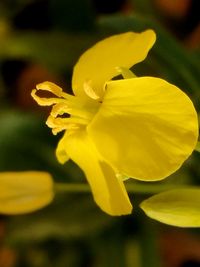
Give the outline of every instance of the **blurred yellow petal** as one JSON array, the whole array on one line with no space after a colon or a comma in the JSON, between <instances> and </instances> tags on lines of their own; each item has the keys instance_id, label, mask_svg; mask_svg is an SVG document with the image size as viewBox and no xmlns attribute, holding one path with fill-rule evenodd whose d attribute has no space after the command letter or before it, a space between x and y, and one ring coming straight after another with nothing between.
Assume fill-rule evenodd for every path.
<instances>
[{"instance_id":1,"label":"blurred yellow petal","mask_svg":"<svg viewBox=\"0 0 200 267\"><path fill-rule=\"evenodd\" d=\"M197 115L192 103L185 93L173 85L159 78L146 77L137 78L108 82L102 105L98 112L91 123L88 127L88 132L101 155L116 169L122 174L141 180L159 180L164 178L177 170L193 151L197 143L198 129Z\"/></svg>"},{"instance_id":2,"label":"blurred yellow petal","mask_svg":"<svg viewBox=\"0 0 200 267\"><path fill-rule=\"evenodd\" d=\"M95 200L102 210L106 212L111 215L120 215L127 214L131 213L132 207L125 189L123 182L117 178L112 168L99 158L99 155L93 143L87 134L85 130L81 130L71 133L65 136L65 140L62 144L64 145L63 149L66 149L67 153L73 161L79 165L83 170L90 185Z\"/></svg>"},{"instance_id":3,"label":"blurred yellow petal","mask_svg":"<svg viewBox=\"0 0 200 267\"><path fill-rule=\"evenodd\" d=\"M0 213L11 215L28 213L36 210L42 208L47 205L51 202L54 196L53 187L53 181L51 175L45 172L29 171L24 172L4 172L0 173Z\"/></svg>"},{"instance_id":4,"label":"blurred yellow petal","mask_svg":"<svg viewBox=\"0 0 200 267\"><path fill-rule=\"evenodd\" d=\"M155 195L146 200L141 203L141 207L147 215L151 218L159 221L163 223L175 226L182 227L200 227L200 188L185 188L183 189L178 189L172 190Z\"/></svg>"},{"instance_id":5,"label":"blurred yellow petal","mask_svg":"<svg viewBox=\"0 0 200 267\"><path fill-rule=\"evenodd\" d=\"M85 52L79 59L77 63L74 68L73 76L72 81L72 87L75 95L84 95L84 84L89 82L95 93L102 98L105 81L106 82L111 79L115 76L119 75L118 67L122 67L129 68L135 64L144 60L148 52L153 45L156 39L155 33L151 30L148 30L141 33L128 32L112 36L101 41Z\"/></svg>"}]
</instances>

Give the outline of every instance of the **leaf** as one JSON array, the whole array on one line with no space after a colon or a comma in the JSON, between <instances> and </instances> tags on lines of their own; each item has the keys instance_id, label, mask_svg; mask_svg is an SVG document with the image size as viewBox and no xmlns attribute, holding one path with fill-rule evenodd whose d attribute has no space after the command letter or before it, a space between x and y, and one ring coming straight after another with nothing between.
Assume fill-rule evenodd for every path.
<instances>
[{"instance_id":1,"label":"leaf","mask_svg":"<svg viewBox=\"0 0 200 267\"><path fill-rule=\"evenodd\" d=\"M161 193L153 196L142 202L140 206L146 214L148 216L151 218L161 222L167 224L180 227L200 227L200 188L194 187L186 187L188 188L176 189L172 190Z\"/></svg>"},{"instance_id":2,"label":"leaf","mask_svg":"<svg viewBox=\"0 0 200 267\"><path fill-rule=\"evenodd\" d=\"M71 161L70 161L64 166L58 163L55 154L55 150L58 140L59 139L54 137L46 126L45 128L44 119L35 115L15 110L17 109L5 110L2 109L0 113L0 121L1 125L0 138L0 171L9 171L40 170L50 172L54 177L56 181L82 181L84 176L78 167Z\"/></svg>"},{"instance_id":3,"label":"leaf","mask_svg":"<svg viewBox=\"0 0 200 267\"><path fill-rule=\"evenodd\" d=\"M40 63L45 65L48 69L55 72L66 71L66 69L71 69L80 54L88 47L96 40L96 35L93 33L92 37L87 34L79 34L78 36L73 34L66 34L54 31L38 33L39 32L24 31L22 32L12 32L8 37L4 38L2 37L0 44L0 59L3 60L10 58L27 60Z\"/></svg>"}]
</instances>

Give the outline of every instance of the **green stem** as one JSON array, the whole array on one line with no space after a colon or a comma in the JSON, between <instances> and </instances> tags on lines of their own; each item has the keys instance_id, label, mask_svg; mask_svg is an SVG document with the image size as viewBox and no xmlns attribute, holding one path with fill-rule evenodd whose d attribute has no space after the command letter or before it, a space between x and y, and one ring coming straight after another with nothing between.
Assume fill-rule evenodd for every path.
<instances>
[{"instance_id":1,"label":"green stem","mask_svg":"<svg viewBox=\"0 0 200 267\"><path fill-rule=\"evenodd\" d=\"M142 267L161 267L161 263L159 247L159 241L158 243L159 237L159 230L156 224L150 220L146 218L141 223L140 236L139 243L140 241L141 255L141 259Z\"/></svg>"},{"instance_id":2,"label":"green stem","mask_svg":"<svg viewBox=\"0 0 200 267\"><path fill-rule=\"evenodd\" d=\"M54 186L56 192L60 192L77 193L86 193L90 191L89 185L85 184L77 183L73 184L75 183L56 183Z\"/></svg>"},{"instance_id":3,"label":"green stem","mask_svg":"<svg viewBox=\"0 0 200 267\"><path fill-rule=\"evenodd\" d=\"M134 184L128 183L130 184L126 184L126 188L129 193L142 194L155 194L163 191L172 189L177 188L177 185L167 184ZM87 193L91 192L91 190L88 184L78 183L56 183L55 186L55 190L58 194L60 192L75 193Z\"/></svg>"}]
</instances>

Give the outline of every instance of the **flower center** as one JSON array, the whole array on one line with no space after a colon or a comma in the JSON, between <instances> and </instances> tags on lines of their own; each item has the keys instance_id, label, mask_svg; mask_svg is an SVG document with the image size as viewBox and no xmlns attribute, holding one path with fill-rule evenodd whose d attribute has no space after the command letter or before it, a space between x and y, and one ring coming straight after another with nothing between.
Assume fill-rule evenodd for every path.
<instances>
[{"instance_id":1,"label":"flower center","mask_svg":"<svg viewBox=\"0 0 200 267\"><path fill-rule=\"evenodd\" d=\"M91 87L89 81L84 84L85 97L79 96L74 96L63 92L60 87L50 82L43 82L45 83L38 84L31 94L34 99L39 105L44 106L52 106L52 109L48 118L47 119L46 124L51 128L54 135L64 130L76 130L82 127L86 127L91 121L98 110L101 104L98 97ZM40 97L35 93L39 90L48 91L52 93L55 97L43 98L45 97Z\"/></svg>"}]
</instances>

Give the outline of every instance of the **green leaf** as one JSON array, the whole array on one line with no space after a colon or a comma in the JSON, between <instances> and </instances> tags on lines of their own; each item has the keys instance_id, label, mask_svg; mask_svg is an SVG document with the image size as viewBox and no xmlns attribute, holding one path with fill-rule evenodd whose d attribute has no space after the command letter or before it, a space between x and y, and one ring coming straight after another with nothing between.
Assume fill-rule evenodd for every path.
<instances>
[{"instance_id":1,"label":"green leaf","mask_svg":"<svg viewBox=\"0 0 200 267\"><path fill-rule=\"evenodd\" d=\"M81 53L95 42L97 38L95 34L90 35L88 34L66 34L59 32L55 31L45 32L40 33L38 32L25 31L21 32L10 32L8 36L1 38L0 47L0 60L15 59L21 59L39 63L44 65L50 70L55 72L59 72L66 71L66 69L71 69Z\"/></svg>"},{"instance_id":2,"label":"green leaf","mask_svg":"<svg viewBox=\"0 0 200 267\"><path fill-rule=\"evenodd\" d=\"M200 188L194 187L186 187L188 188L177 189L168 191L155 195L144 201L140 205L140 206L146 214L148 216L151 218L161 222L167 224L180 227L200 227Z\"/></svg>"}]
</instances>

